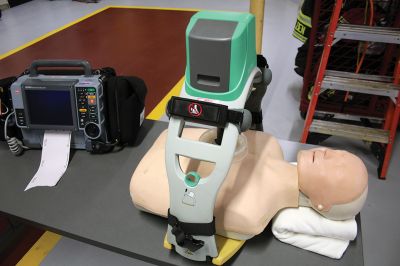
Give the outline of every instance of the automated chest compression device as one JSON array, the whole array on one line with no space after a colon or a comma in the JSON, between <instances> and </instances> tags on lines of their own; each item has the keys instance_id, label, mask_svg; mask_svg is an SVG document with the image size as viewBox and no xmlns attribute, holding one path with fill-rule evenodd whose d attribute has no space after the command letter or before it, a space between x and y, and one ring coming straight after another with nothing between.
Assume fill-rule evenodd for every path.
<instances>
[{"instance_id":1,"label":"automated chest compression device","mask_svg":"<svg viewBox=\"0 0 400 266\"><path fill-rule=\"evenodd\" d=\"M202 11L192 17L186 31L186 56L187 60L185 84L180 97L172 97L168 104L167 111L170 119L166 147L166 164L170 195L170 208L168 212L168 227L164 245L168 250L173 248L181 255L192 260L201 261L212 259L214 264L222 264L237 252L245 241L222 238L215 234L215 219L213 215L214 207L218 192L230 168L240 133L248 129L251 124L251 113L245 109L245 105L252 91L253 83L257 83L262 77L262 73L257 66L257 59L255 47L255 19L253 15L245 13L219 12ZM181 138L186 121L216 127L218 133L214 144ZM180 167L179 159L180 155L195 160L211 162L215 164L212 173L205 178L194 171L185 174Z\"/></svg>"}]
</instances>

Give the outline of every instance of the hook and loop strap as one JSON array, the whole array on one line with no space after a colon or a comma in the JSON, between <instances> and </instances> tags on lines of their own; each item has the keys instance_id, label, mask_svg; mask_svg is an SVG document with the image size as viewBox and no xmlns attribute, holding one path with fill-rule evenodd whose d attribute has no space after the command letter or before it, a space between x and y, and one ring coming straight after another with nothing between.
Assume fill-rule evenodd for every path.
<instances>
[{"instance_id":1,"label":"hook and loop strap","mask_svg":"<svg viewBox=\"0 0 400 266\"><path fill-rule=\"evenodd\" d=\"M175 236L177 244L182 247L186 248L193 252L194 252L204 246L204 241L195 239L194 240L193 235L204 236L211 236L215 235L215 216L212 222L208 223L188 223L182 222L175 216L171 214L168 209L168 223L172 228L172 234Z\"/></svg>"},{"instance_id":2,"label":"hook and loop strap","mask_svg":"<svg viewBox=\"0 0 400 266\"><path fill-rule=\"evenodd\" d=\"M239 126L243 123L243 111L233 110L227 108L229 107L225 105L196 100L178 97L172 97L168 103L167 108L167 116L176 116L181 117L185 120L222 128L228 123L232 123Z\"/></svg>"}]
</instances>

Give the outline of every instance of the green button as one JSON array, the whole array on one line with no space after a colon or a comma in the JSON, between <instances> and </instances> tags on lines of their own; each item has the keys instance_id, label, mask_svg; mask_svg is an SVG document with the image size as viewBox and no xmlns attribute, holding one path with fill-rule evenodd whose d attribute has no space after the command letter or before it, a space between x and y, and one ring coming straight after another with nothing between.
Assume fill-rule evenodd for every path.
<instances>
[{"instance_id":1,"label":"green button","mask_svg":"<svg viewBox=\"0 0 400 266\"><path fill-rule=\"evenodd\" d=\"M95 92L96 91L95 88L88 88L87 91L90 92Z\"/></svg>"},{"instance_id":2,"label":"green button","mask_svg":"<svg viewBox=\"0 0 400 266\"><path fill-rule=\"evenodd\" d=\"M185 181L186 185L190 186L191 187L195 187L199 182L201 178L199 174L197 172L193 171L191 172L189 172L185 177Z\"/></svg>"}]
</instances>

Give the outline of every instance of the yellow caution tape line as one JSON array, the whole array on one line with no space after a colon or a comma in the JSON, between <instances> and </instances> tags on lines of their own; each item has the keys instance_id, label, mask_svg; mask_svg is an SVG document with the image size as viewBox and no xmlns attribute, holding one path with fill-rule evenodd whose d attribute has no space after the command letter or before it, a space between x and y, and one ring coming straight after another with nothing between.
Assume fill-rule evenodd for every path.
<instances>
[{"instance_id":1,"label":"yellow caution tape line","mask_svg":"<svg viewBox=\"0 0 400 266\"><path fill-rule=\"evenodd\" d=\"M31 248L17 264L17 266L28 266L39 265L46 257L49 253L55 246L61 238L61 236L57 234L47 231L40 237L40 238Z\"/></svg>"}]
</instances>

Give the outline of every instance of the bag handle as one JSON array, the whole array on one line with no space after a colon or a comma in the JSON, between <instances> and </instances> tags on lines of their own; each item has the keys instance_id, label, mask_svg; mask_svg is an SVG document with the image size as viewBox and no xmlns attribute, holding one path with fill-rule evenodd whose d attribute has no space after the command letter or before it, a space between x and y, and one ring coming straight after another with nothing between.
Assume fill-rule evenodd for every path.
<instances>
[{"instance_id":1,"label":"bag handle","mask_svg":"<svg viewBox=\"0 0 400 266\"><path fill-rule=\"evenodd\" d=\"M29 69L30 75L30 77L34 77L38 76L38 68L41 67L82 67L84 70L84 74L87 78L88 77L92 76L92 71L91 66L89 62L84 60L37 60L33 61Z\"/></svg>"}]
</instances>

